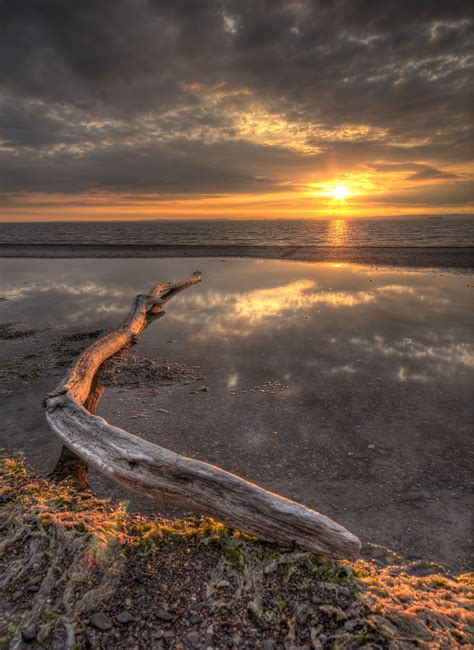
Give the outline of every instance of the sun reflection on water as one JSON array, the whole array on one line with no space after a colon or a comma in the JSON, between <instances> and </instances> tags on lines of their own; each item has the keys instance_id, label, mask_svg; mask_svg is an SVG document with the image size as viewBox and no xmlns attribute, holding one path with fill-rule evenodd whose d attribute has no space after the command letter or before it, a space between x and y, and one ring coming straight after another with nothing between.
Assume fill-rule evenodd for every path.
<instances>
[{"instance_id":1,"label":"sun reflection on water","mask_svg":"<svg viewBox=\"0 0 474 650\"><path fill-rule=\"evenodd\" d=\"M329 222L328 231L328 235L329 245L334 246L342 246L347 245L349 237L347 221L343 219L337 219Z\"/></svg>"}]
</instances>

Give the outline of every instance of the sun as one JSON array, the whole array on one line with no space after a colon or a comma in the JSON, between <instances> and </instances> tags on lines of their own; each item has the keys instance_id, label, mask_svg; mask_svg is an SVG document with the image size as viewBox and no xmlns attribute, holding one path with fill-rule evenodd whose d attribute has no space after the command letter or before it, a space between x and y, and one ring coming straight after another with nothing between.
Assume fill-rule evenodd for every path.
<instances>
[{"instance_id":1,"label":"sun","mask_svg":"<svg viewBox=\"0 0 474 650\"><path fill-rule=\"evenodd\" d=\"M348 197L352 193L347 186L343 184L335 184L328 192L330 196L337 200L342 201Z\"/></svg>"}]
</instances>

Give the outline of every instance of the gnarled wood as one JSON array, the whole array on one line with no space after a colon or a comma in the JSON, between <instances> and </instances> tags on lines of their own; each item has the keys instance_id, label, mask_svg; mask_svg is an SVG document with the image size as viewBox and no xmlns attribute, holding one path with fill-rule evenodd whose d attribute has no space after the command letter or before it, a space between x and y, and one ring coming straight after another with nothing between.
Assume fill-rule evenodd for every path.
<instances>
[{"instance_id":1,"label":"gnarled wood","mask_svg":"<svg viewBox=\"0 0 474 650\"><path fill-rule=\"evenodd\" d=\"M78 489L89 491L91 490L88 480L88 467L87 463L70 449L63 444L59 457L53 470L48 474L48 478L56 482L60 482L66 479L72 479ZM94 380L89 394L84 404L84 408L93 415L95 413L105 388Z\"/></svg>"},{"instance_id":2,"label":"gnarled wood","mask_svg":"<svg viewBox=\"0 0 474 650\"><path fill-rule=\"evenodd\" d=\"M153 444L108 423L85 409L95 374L105 360L132 342L154 317L159 314L164 304L179 291L201 280L200 273L180 282L154 286L149 294L136 296L129 315L120 327L98 340L83 352L69 369L60 385L45 400L46 416L51 427L67 447L85 461L120 484L148 497L210 514L237 528L264 540L285 545L296 545L319 554L337 558L354 558L360 550L360 541L343 527L325 516L302 505L272 493L219 468L198 460L185 457Z\"/></svg>"}]
</instances>

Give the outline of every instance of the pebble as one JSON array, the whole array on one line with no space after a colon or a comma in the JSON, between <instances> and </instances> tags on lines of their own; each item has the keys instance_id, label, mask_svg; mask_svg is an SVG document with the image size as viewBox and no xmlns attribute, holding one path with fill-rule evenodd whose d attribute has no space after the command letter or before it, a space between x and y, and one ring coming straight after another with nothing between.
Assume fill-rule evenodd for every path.
<instances>
[{"instance_id":1,"label":"pebble","mask_svg":"<svg viewBox=\"0 0 474 650\"><path fill-rule=\"evenodd\" d=\"M413 490L411 491L406 492L400 496L403 501L412 501L425 499L429 499L429 494L423 490Z\"/></svg>"},{"instance_id":2,"label":"pebble","mask_svg":"<svg viewBox=\"0 0 474 650\"><path fill-rule=\"evenodd\" d=\"M213 626L211 623L206 630L205 639L205 646L206 648L212 646L213 646L213 637L214 631Z\"/></svg>"},{"instance_id":3,"label":"pebble","mask_svg":"<svg viewBox=\"0 0 474 650\"><path fill-rule=\"evenodd\" d=\"M102 631L106 631L112 629L112 623L108 616L104 614L99 612L94 614L90 617L90 621L93 626Z\"/></svg>"},{"instance_id":4,"label":"pebble","mask_svg":"<svg viewBox=\"0 0 474 650\"><path fill-rule=\"evenodd\" d=\"M199 643L199 635L198 631L194 630L186 635L186 640L194 646L197 646Z\"/></svg>"},{"instance_id":5,"label":"pebble","mask_svg":"<svg viewBox=\"0 0 474 650\"><path fill-rule=\"evenodd\" d=\"M135 581L141 584L145 583L146 579L147 579L146 576L140 574L135 577Z\"/></svg>"},{"instance_id":6,"label":"pebble","mask_svg":"<svg viewBox=\"0 0 474 650\"><path fill-rule=\"evenodd\" d=\"M200 616L196 614L193 614L189 616L189 622L193 625L199 624L201 622L201 618Z\"/></svg>"},{"instance_id":7,"label":"pebble","mask_svg":"<svg viewBox=\"0 0 474 650\"><path fill-rule=\"evenodd\" d=\"M23 640L28 643L33 641L35 640L37 635L37 631L35 626L28 626L21 631L21 635Z\"/></svg>"},{"instance_id":8,"label":"pebble","mask_svg":"<svg viewBox=\"0 0 474 650\"><path fill-rule=\"evenodd\" d=\"M269 638L264 638L266 639L263 639L261 647L265 650L274 650L274 644L273 640Z\"/></svg>"},{"instance_id":9,"label":"pebble","mask_svg":"<svg viewBox=\"0 0 474 650\"><path fill-rule=\"evenodd\" d=\"M124 610L119 613L116 617L117 621L122 624L126 624L130 623L133 619L133 618L128 611Z\"/></svg>"},{"instance_id":10,"label":"pebble","mask_svg":"<svg viewBox=\"0 0 474 650\"><path fill-rule=\"evenodd\" d=\"M295 617L298 624L303 625L306 623L308 617L308 613L306 611L302 610L298 610Z\"/></svg>"},{"instance_id":11,"label":"pebble","mask_svg":"<svg viewBox=\"0 0 474 650\"><path fill-rule=\"evenodd\" d=\"M174 617L168 612L161 608L160 608L155 611L155 615L160 619L166 621L172 621ZM166 637L166 631L164 634L165 634Z\"/></svg>"}]
</instances>

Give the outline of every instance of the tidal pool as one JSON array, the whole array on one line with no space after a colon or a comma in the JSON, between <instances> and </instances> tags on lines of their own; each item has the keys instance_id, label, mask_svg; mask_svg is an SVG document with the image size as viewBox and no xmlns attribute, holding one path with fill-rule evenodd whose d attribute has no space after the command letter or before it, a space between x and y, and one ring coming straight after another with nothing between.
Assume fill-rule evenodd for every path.
<instances>
[{"instance_id":1,"label":"tidal pool","mask_svg":"<svg viewBox=\"0 0 474 650\"><path fill-rule=\"evenodd\" d=\"M167 305L165 317L150 325L132 353L161 363L165 359L193 370L204 379L152 387L143 383L108 388L98 413L115 424L180 453L211 462L331 516L368 542L389 547L407 558L433 560L457 569L467 567L471 533L469 479L472 449L474 355L472 298L474 282L472 276L431 270L380 269L358 265L323 264L235 259L1 259L0 264L0 322L16 324L2 329L0 383L3 417L0 426L0 445L8 450L24 450L31 465L44 472L53 465L60 446L45 423L40 400L53 388L76 350L93 339L95 331L114 327L124 318L133 297L157 283L180 278L200 269L204 281L178 295ZM94 486L100 494L124 498L124 493L101 477L93 476ZM149 511L160 507L134 497L131 506Z\"/></svg>"}]
</instances>

